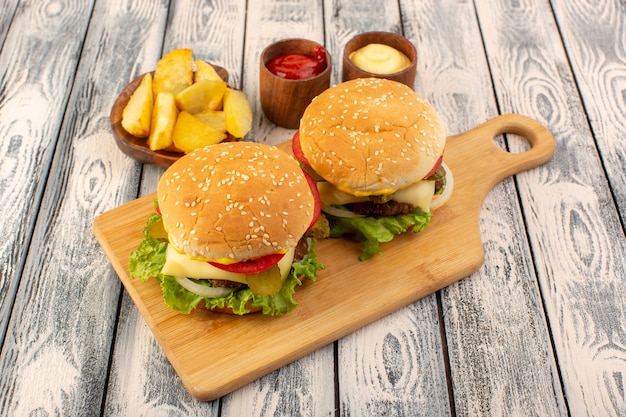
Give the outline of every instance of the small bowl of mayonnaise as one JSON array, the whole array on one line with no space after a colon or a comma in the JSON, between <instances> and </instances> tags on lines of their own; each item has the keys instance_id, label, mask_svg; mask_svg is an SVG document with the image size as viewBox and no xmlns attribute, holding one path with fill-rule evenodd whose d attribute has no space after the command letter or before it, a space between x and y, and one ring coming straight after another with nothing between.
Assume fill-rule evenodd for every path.
<instances>
[{"instance_id":1,"label":"small bowl of mayonnaise","mask_svg":"<svg viewBox=\"0 0 626 417\"><path fill-rule=\"evenodd\" d=\"M400 82L413 89L416 75L417 55L414 45L401 35L389 32L365 32L354 37L345 45L343 56L342 80L346 81L357 78L366 78L371 77L384 78Z\"/></svg>"}]
</instances>

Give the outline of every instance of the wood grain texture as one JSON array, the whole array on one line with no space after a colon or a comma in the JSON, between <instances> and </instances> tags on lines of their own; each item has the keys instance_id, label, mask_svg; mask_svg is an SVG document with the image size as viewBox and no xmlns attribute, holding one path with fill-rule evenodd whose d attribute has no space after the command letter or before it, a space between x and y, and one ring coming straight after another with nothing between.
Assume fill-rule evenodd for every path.
<instances>
[{"instance_id":1,"label":"wood grain texture","mask_svg":"<svg viewBox=\"0 0 626 417\"><path fill-rule=\"evenodd\" d=\"M180 379L176 374L143 318L139 313L129 296L125 292L119 316L118 330L112 366L112 377L107 388L106 402L103 416L137 416L160 415L187 417L205 417L218 416L219 402L203 402L191 400Z\"/></svg>"},{"instance_id":2,"label":"wood grain texture","mask_svg":"<svg viewBox=\"0 0 626 417\"><path fill-rule=\"evenodd\" d=\"M551 354L550 339L540 330L547 327L541 312L541 300L533 273L528 244L523 237L523 215L518 203L514 180L506 180L496 186L486 197L480 215L480 227L485 253L485 265L470 277L441 291L442 308L456 415L562 415L564 411L563 398L559 391L558 372ZM496 112L495 100L474 6L471 2L445 1L431 1L418 3L404 2L402 8L404 17L406 34L415 38L419 57L417 89L430 98L443 117L449 130L460 131ZM500 137L499 146L506 146Z\"/></svg>"},{"instance_id":3,"label":"wood grain texture","mask_svg":"<svg viewBox=\"0 0 626 417\"><path fill-rule=\"evenodd\" d=\"M626 222L626 145L623 139L626 128L626 2L618 0L610 0L600 4L587 0L572 1L554 1L555 17L562 35L569 61L571 65L592 132L594 139L598 146L603 167L607 171L609 182L623 226ZM605 210L613 210L609 201Z\"/></svg>"},{"instance_id":4,"label":"wood grain texture","mask_svg":"<svg viewBox=\"0 0 626 417\"><path fill-rule=\"evenodd\" d=\"M334 372L332 372L333 344L329 344L312 353L278 370L272 372L243 388L223 397L221 413L221 417L247 416L251 415L268 416L296 415L304 417L325 416L329 417L334 415ZM269 349L272 342L271 337L267 342Z\"/></svg>"},{"instance_id":5,"label":"wood grain texture","mask_svg":"<svg viewBox=\"0 0 626 417\"><path fill-rule=\"evenodd\" d=\"M14 16L18 2L18 0L5 0L0 5L0 45L3 44L8 31Z\"/></svg>"},{"instance_id":6,"label":"wood grain texture","mask_svg":"<svg viewBox=\"0 0 626 417\"><path fill-rule=\"evenodd\" d=\"M0 243L0 324L0 337L4 335L26 255L26 249L30 240L47 175L58 136L64 108L70 92L64 87L72 82L77 61L77 54L87 26L86 17L78 18L73 22L77 33L61 45L60 39L66 38L65 27L71 24L71 14L87 15L90 5L84 4L73 10L69 7L62 13L55 13L35 4L16 10L14 15L8 2L5 19L13 15L13 20L4 25L6 37L0 62L0 96L2 100L0 115L0 157L2 161L0 172L0 215L3 220L0 224L0 232L4 237Z\"/></svg>"},{"instance_id":7,"label":"wood grain texture","mask_svg":"<svg viewBox=\"0 0 626 417\"><path fill-rule=\"evenodd\" d=\"M77 287L67 286L64 281L74 278L67 268L79 248L74 245L74 239L83 237L80 230L71 231L63 229L63 220L70 221L66 216L81 215L85 198L77 198L73 206L76 210L62 213L43 211L38 220L38 228L32 232L55 148L64 148L71 140L62 134L61 126L75 73L92 6L89 2L58 2L48 7L38 2L22 2L8 28L0 62L2 101L0 115L1 183L0 230L3 237L0 252L0 278L0 310L4 343L0 363L1 380L0 385L0 415L28 415L33 409L52 414L78 412L82 406L99 408L100 397L88 395L92 374L82 371L90 366L101 367L101 359L86 344L74 349L67 341L89 333L88 324L94 317L86 314L83 321L76 320L77 314L88 313L65 301L68 297L76 302L83 295L91 296L99 289L92 285ZM43 204L47 208L59 208L55 194L83 197L88 192L89 183L79 182L80 176L76 182L64 183L65 191L51 189L47 195L56 204ZM98 176L97 170L91 171L88 165L75 167L82 174ZM31 254L27 259L28 243L33 241ZM58 280L49 280L47 276L62 277ZM88 265L76 265L85 272ZM103 298L102 308L106 308L107 299ZM96 328L102 322L91 322ZM66 397L74 400L66 403Z\"/></svg>"},{"instance_id":8,"label":"wood grain texture","mask_svg":"<svg viewBox=\"0 0 626 417\"><path fill-rule=\"evenodd\" d=\"M555 14L589 123L602 160L602 166L608 174L608 180L622 224L622 229L613 214L613 205L604 192L604 181L597 185L598 195L577 183L577 188L586 197L580 210L587 211L591 200L592 212L606 219L601 229L595 230L597 220L577 211L561 215L563 227L572 227L568 239L581 257L567 260L582 269L575 279L567 284L567 297L583 311L593 312L586 320L578 311L568 318L566 332L560 340L564 358L580 365L567 370L566 388L572 397L571 408L578 410L574 415L592 415L598 413L609 415L626 415L626 401L623 382L626 377L626 356L622 345L626 335L626 294L624 290L625 264L624 232L623 227L626 222L626 150L623 139L626 126L626 2L615 0L601 4L585 1L570 2L560 1L554 3ZM582 245L599 242L602 251L593 254ZM601 167L593 166L584 173L590 182ZM600 297L601 303L580 302L588 297ZM559 285L551 288L551 296L556 298ZM618 331L608 329L615 323L621 323ZM574 349L570 348L572 339L576 341ZM612 242L618 242L614 247L608 247Z\"/></svg>"},{"instance_id":9,"label":"wood grain texture","mask_svg":"<svg viewBox=\"0 0 626 417\"><path fill-rule=\"evenodd\" d=\"M580 101L555 22L550 17L549 5L541 2L533 2L515 7L495 1L476 2L482 30L492 34L485 43L498 99L502 109L532 115L551 127L556 136L559 150L552 163L517 177L521 204L526 214L526 225L547 317L551 330L569 411L573 415L623 415L626 409L623 392L623 384L626 362L623 346L626 335L624 315L626 310L626 289L624 285L626 259L626 242L615 211L605 209L611 206L612 198L605 182L597 180L602 170L594 139L585 120L584 110ZM547 235L556 237L547 241Z\"/></svg>"},{"instance_id":10,"label":"wood grain texture","mask_svg":"<svg viewBox=\"0 0 626 417\"><path fill-rule=\"evenodd\" d=\"M343 416L442 416L451 414L441 341L438 324L439 320L435 294L431 295L395 312L345 337L340 341L338 354L340 397L340 411ZM386 276L386 280L393 281L393 276Z\"/></svg>"}]
</instances>

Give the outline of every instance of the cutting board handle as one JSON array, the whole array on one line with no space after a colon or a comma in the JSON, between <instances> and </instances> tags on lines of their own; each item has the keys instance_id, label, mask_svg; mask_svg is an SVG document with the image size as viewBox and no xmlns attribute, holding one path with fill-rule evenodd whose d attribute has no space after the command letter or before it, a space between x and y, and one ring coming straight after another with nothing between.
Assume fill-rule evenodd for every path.
<instances>
[{"instance_id":1,"label":"cutting board handle","mask_svg":"<svg viewBox=\"0 0 626 417\"><path fill-rule=\"evenodd\" d=\"M465 142L470 141L471 147L478 151L475 155L480 155L492 169L497 169L499 179L536 167L550 160L556 151L556 143L552 134L547 128L537 121L528 117L515 114L504 114L495 117L462 134L449 137L448 140L461 140ZM529 150L519 153L513 153L503 150L496 145L494 139L499 135L508 133L519 135L527 139L531 146Z\"/></svg>"},{"instance_id":2,"label":"cutting board handle","mask_svg":"<svg viewBox=\"0 0 626 417\"><path fill-rule=\"evenodd\" d=\"M552 134L546 127L537 121L528 117L517 114L502 114L491 119L472 130L476 130L476 134L481 136L489 141L493 155L498 162L498 166L502 169L502 173L505 177L529 169L537 167L549 161L556 150L556 143ZM515 134L527 139L531 146L526 152L514 153L506 151L497 146L494 140L497 136L508 133Z\"/></svg>"}]
</instances>

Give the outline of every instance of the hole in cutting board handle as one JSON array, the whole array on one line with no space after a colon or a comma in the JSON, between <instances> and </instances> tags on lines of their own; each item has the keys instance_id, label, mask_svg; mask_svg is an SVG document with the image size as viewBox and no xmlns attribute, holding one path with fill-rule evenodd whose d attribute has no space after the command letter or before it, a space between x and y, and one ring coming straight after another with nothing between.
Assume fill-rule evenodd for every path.
<instances>
[{"instance_id":1,"label":"hole in cutting board handle","mask_svg":"<svg viewBox=\"0 0 626 417\"><path fill-rule=\"evenodd\" d=\"M497 152L494 156L500 163L508 166L507 173L511 174L538 166L550 160L556 149L556 143L552 134L547 128L537 121L525 116L514 114L504 114L495 117L474 129L489 138ZM506 147L502 138L506 135L507 143Z\"/></svg>"},{"instance_id":2,"label":"hole in cutting board handle","mask_svg":"<svg viewBox=\"0 0 626 417\"><path fill-rule=\"evenodd\" d=\"M532 145L528 139L524 136L513 133L503 133L497 135L493 137L493 141L496 146L501 150L513 154L521 154L529 151L532 147Z\"/></svg>"}]
</instances>

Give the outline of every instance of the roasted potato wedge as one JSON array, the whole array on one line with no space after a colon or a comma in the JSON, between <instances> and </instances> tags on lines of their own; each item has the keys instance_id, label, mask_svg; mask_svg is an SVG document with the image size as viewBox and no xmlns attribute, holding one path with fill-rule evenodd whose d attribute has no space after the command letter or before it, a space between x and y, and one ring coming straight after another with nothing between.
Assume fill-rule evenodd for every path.
<instances>
[{"instance_id":1,"label":"roasted potato wedge","mask_svg":"<svg viewBox=\"0 0 626 417\"><path fill-rule=\"evenodd\" d=\"M143 78L138 86L132 95L123 111L121 123L122 127L130 134L137 137L149 137L153 106L154 98L153 100L152 77L148 72Z\"/></svg>"},{"instance_id":2,"label":"roasted potato wedge","mask_svg":"<svg viewBox=\"0 0 626 417\"><path fill-rule=\"evenodd\" d=\"M170 93L175 96L193 83L193 57L191 49L183 48L173 50L161 58L157 64L153 80L153 92L155 97L162 92Z\"/></svg>"},{"instance_id":3,"label":"roasted potato wedge","mask_svg":"<svg viewBox=\"0 0 626 417\"><path fill-rule=\"evenodd\" d=\"M251 130L252 122L252 113L250 104L244 92L228 88L224 95L224 103L223 108L225 116L227 131L236 138L242 138Z\"/></svg>"},{"instance_id":4,"label":"roasted potato wedge","mask_svg":"<svg viewBox=\"0 0 626 417\"><path fill-rule=\"evenodd\" d=\"M227 131L226 126L225 115L223 111L214 111L208 110L193 114L196 118L220 131L225 132Z\"/></svg>"},{"instance_id":5,"label":"roasted potato wedge","mask_svg":"<svg viewBox=\"0 0 626 417\"><path fill-rule=\"evenodd\" d=\"M212 127L201 121L186 111L183 111L179 113L174 129L172 139L175 146L186 154L196 149L221 142L226 138L226 134Z\"/></svg>"},{"instance_id":6,"label":"roasted potato wedge","mask_svg":"<svg viewBox=\"0 0 626 417\"><path fill-rule=\"evenodd\" d=\"M179 110L194 114L207 110L215 110L222 109L223 97L228 85L222 80L211 80L205 79L196 82L183 90L175 96L176 103Z\"/></svg>"},{"instance_id":7,"label":"roasted potato wedge","mask_svg":"<svg viewBox=\"0 0 626 417\"><path fill-rule=\"evenodd\" d=\"M215 69L212 65L204 61L200 60L195 60L194 63L195 65L194 82L197 82L201 80L208 80L223 81Z\"/></svg>"},{"instance_id":8,"label":"roasted potato wedge","mask_svg":"<svg viewBox=\"0 0 626 417\"><path fill-rule=\"evenodd\" d=\"M229 137L238 139L242 138L251 130L252 118L251 106L245 94L241 91L230 88L211 64L193 58L193 50L185 48L172 50L160 59L153 74L147 73L131 96L123 112L121 125L130 134L139 137L147 137L147 144L152 151L161 150L187 153L200 147L220 142Z\"/></svg>"},{"instance_id":9,"label":"roasted potato wedge","mask_svg":"<svg viewBox=\"0 0 626 417\"><path fill-rule=\"evenodd\" d=\"M152 114L151 131L148 140L149 148L153 151L170 148L173 142L172 137L178 114L178 110L176 106L174 96L170 93L159 93L156 97Z\"/></svg>"}]
</instances>

